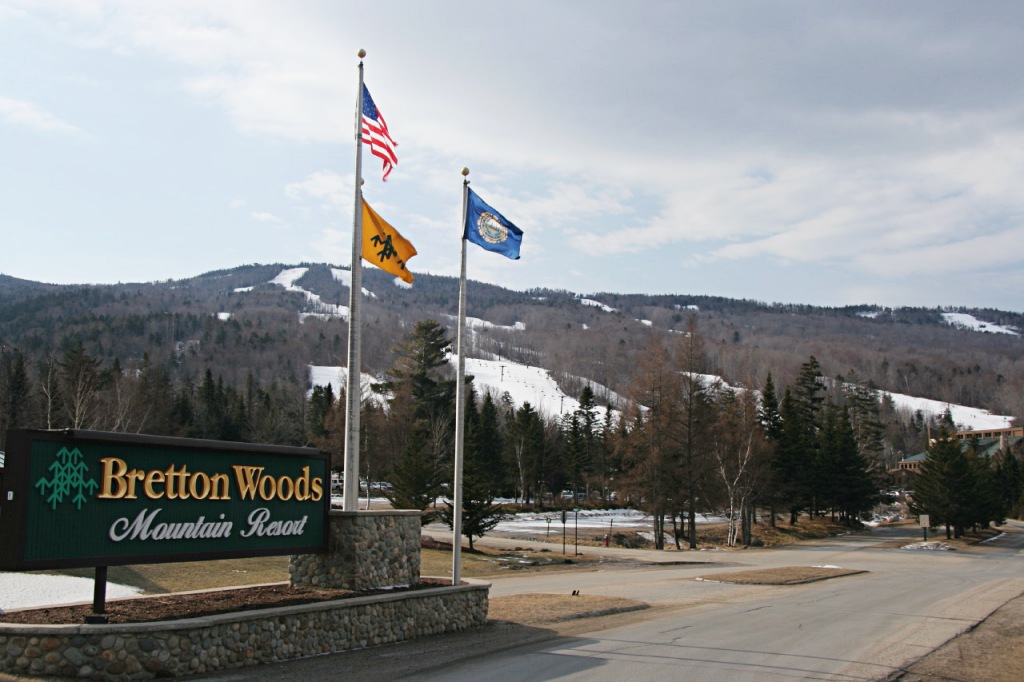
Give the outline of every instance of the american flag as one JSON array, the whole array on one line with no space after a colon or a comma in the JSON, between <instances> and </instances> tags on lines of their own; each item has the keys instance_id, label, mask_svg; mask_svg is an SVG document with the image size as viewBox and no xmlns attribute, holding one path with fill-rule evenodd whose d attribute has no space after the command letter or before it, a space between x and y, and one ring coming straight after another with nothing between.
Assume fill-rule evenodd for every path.
<instances>
[{"instance_id":1,"label":"american flag","mask_svg":"<svg viewBox=\"0 0 1024 682\"><path fill-rule=\"evenodd\" d=\"M383 180L386 180L397 161L395 150L397 143L391 138L386 124L379 110L376 106L365 84L363 87L361 136L363 142L370 145L370 152L383 160Z\"/></svg>"}]
</instances>

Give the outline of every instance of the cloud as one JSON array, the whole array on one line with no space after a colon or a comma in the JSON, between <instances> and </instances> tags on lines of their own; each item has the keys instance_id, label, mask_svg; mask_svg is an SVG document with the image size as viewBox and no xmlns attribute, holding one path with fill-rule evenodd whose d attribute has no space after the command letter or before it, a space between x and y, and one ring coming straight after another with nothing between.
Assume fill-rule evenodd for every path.
<instances>
[{"instance_id":1,"label":"cloud","mask_svg":"<svg viewBox=\"0 0 1024 682\"><path fill-rule=\"evenodd\" d=\"M250 216L254 221L273 225L279 227L286 227L288 226L286 222L272 213L263 211L252 211Z\"/></svg>"},{"instance_id":2,"label":"cloud","mask_svg":"<svg viewBox=\"0 0 1024 682\"><path fill-rule=\"evenodd\" d=\"M347 231L330 228L325 228L320 231L318 238L313 243L313 247L318 255L324 262L349 264L351 257L351 230Z\"/></svg>"},{"instance_id":3,"label":"cloud","mask_svg":"<svg viewBox=\"0 0 1024 682\"><path fill-rule=\"evenodd\" d=\"M285 188L285 195L294 200L314 199L323 200L324 206L335 207L347 205L353 201L353 190L354 176L344 176L329 170L322 170L310 174L305 179L288 184Z\"/></svg>"},{"instance_id":4,"label":"cloud","mask_svg":"<svg viewBox=\"0 0 1024 682\"><path fill-rule=\"evenodd\" d=\"M49 40L47 54L75 57L87 50L91 69L52 78L55 83L96 75L92 95L122 81L174 104L174 111L223 144L226 170L241 185L224 188L221 197L246 196L249 187L270 188L253 220L323 232L306 247L337 258L333 226L350 224L354 175L350 170L358 47L367 48L365 77L399 144L399 167L386 185L364 156L367 198L418 245L422 267L447 273L457 266L450 235L459 228L458 168L469 166L474 189L527 232L522 263L489 265L482 277L514 275L534 286L571 286L591 280L604 290L631 290L639 280L628 273L657 258L666 265L657 276L645 273L644 287L672 290L692 271L728 270L736 290L770 298L783 270L814 264L823 278L821 296L844 296L845 278L880 278L911 293L936 268L969 275L968 249L997 250L986 262L1017 275L1024 161L1011 151L1024 146L1024 78L1019 49L1020 3L991 2L984 9L938 0L925 12L898 4L766 5L762 2L625 4L608 0L552 3L541 22L532 9L511 3L341 3L313 0L301 4L201 0L64 2L10 0L0 20L28 25ZM0 99L0 120L51 132L74 132L75 127L25 102ZM274 171L233 168L230 157L265 158L276 153ZM500 45L516 49L495 49L493 26L501 26ZM54 110L77 112L70 101Z\"/></svg>"},{"instance_id":5,"label":"cloud","mask_svg":"<svg viewBox=\"0 0 1024 682\"><path fill-rule=\"evenodd\" d=\"M80 129L37 107L33 103L8 98L0 97L0 119L12 124L29 128L40 132L73 133L81 133Z\"/></svg>"}]
</instances>

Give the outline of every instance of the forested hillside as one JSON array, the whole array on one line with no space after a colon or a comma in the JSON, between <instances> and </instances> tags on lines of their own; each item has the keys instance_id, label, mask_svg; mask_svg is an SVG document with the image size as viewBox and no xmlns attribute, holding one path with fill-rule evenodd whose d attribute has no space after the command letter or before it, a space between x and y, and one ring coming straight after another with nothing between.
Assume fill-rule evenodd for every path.
<instances>
[{"instance_id":1,"label":"forested hillside","mask_svg":"<svg viewBox=\"0 0 1024 682\"><path fill-rule=\"evenodd\" d=\"M816 357L826 377L840 377L879 389L983 408L999 414L1024 415L1024 341L1019 335L985 333L950 327L937 309L824 308L692 295L664 296L607 293L587 294L539 289L521 293L471 281L468 296L468 315L491 324L473 328L472 355L503 358L548 368L570 394L578 394L582 377L625 395L640 352L652 336L671 337L684 331L691 317L706 341L709 369L733 385L760 387L769 372L781 386L790 383L809 356ZM200 385L207 371L227 388L241 390L250 384L303 395L308 388L307 365L346 365L347 318L338 315L300 316L321 311L305 294L270 283L287 265L248 265L180 281L102 286L54 286L0 276L0 341L7 355L21 353L33 386L39 386L44 365L57 363L75 347L107 370L116 364L126 376L146 365L164 372L173 389ZM396 287L389 276L370 267L364 270L363 370L379 376L393 364L393 349L417 321L433 318L454 332L458 280L419 273L412 288ZM308 271L295 284L328 305L348 306L348 286L325 265L308 265ZM1002 311L966 311L989 323L1024 329L1024 315Z\"/></svg>"},{"instance_id":2,"label":"forested hillside","mask_svg":"<svg viewBox=\"0 0 1024 682\"><path fill-rule=\"evenodd\" d=\"M340 451L339 396L319 390L309 397L309 365L346 365L348 272L322 264L241 266L184 280L141 284L56 286L0 277L0 434L10 427L84 428L295 444L313 444ZM1024 415L1024 341L1017 333L987 333L951 326L938 309L825 308L691 295L589 294L541 289L520 292L471 281L468 291L469 356L502 359L547 368L569 396L588 390L590 406L607 402L603 389L644 403L650 375L658 366L720 377L730 386L765 389L769 376L780 403L788 387L807 386L810 362L830 404L844 403L847 383L873 393L879 437L873 445L876 470L926 447L927 420L924 415L898 414L872 391L891 391L987 409L997 414ZM393 278L368 266L363 273L363 370L388 387L391 413L366 416L367 449L375 451L377 471L398 478L403 457L427 444L409 442L416 430L396 431L379 421L395 418L397 388L408 378L410 354L426 324L435 321L440 352L454 336L458 280L418 273L413 286L397 286ZM628 424L556 423L539 414L516 414L523 406L505 405L498 415L506 449L515 422L545 443L548 462L529 475L507 452L501 490L529 497L541 486L550 494L564 486L610 491L615 474L629 467L607 442L598 467L590 438L597 431L606 439L631 430ZM1023 330L1024 315L1003 310L961 310L992 326ZM445 363L420 369L440 387L452 374ZM442 422L416 436L434 440L433 450L445 451ZM411 398L410 423L423 419L421 397ZM437 421L450 391L438 389L443 400L427 410ZM648 417L617 403L614 407L640 424ZM743 405L737 404L732 418L742 420ZM699 340L699 359L688 347ZM481 410L488 396L476 396Z\"/></svg>"}]
</instances>

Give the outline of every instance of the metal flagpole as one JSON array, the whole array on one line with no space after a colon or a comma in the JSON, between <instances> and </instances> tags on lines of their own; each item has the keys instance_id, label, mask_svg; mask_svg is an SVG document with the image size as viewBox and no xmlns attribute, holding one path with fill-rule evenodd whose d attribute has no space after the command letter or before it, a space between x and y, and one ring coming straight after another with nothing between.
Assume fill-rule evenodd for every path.
<instances>
[{"instance_id":1,"label":"metal flagpole","mask_svg":"<svg viewBox=\"0 0 1024 682\"><path fill-rule=\"evenodd\" d=\"M461 249L461 264L458 307L458 316L456 346L457 360L455 439L453 501L453 585L461 584L461 546L462 524L462 488L465 418L465 350L463 346L465 319L466 291L466 248L465 229L468 206L468 167L461 170L464 178Z\"/></svg>"},{"instance_id":2,"label":"metal flagpole","mask_svg":"<svg viewBox=\"0 0 1024 682\"><path fill-rule=\"evenodd\" d=\"M361 48L358 53L359 57L355 139L356 144L354 206L349 307L348 364L346 391L346 433L344 458L343 509L347 511L356 511L358 507L360 409L361 397L361 327L359 309L361 286L362 221L361 169L362 147L363 59L366 53Z\"/></svg>"}]
</instances>

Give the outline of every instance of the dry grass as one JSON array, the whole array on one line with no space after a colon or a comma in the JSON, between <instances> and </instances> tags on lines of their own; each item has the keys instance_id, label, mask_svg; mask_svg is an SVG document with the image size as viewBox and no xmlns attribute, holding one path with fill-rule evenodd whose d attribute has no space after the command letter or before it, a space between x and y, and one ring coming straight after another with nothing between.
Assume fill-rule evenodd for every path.
<instances>
[{"instance_id":1,"label":"dry grass","mask_svg":"<svg viewBox=\"0 0 1024 682\"><path fill-rule=\"evenodd\" d=\"M120 566L113 566L108 569L108 582L136 586L151 594L271 583L289 581L289 556L272 556L237 559ZM83 568L48 572L92 578L95 569Z\"/></svg>"},{"instance_id":2,"label":"dry grass","mask_svg":"<svg viewBox=\"0 0 1024 682\"><path fill-rule=\"evenodd\" d=\"M567 556L555 551L527 549L501 550L477 547L472 553L464 548L461 554L460 572L463 577L485 577L508 574L514 572L544 572L572 570L595 565L598 560L594 557L582 555L576 556ZM450 545L437 548L421 548L421 576L452 576L452 556Z\"/></svg>"},{"instance_id":3,"label":"dry grass","mask_svg":"<svg viewBox=\"0 0 1024 682\"><path fill-rule=\"evenodd\" d=\"M780 568L746 571L740 572L711 574L697 577L696 580L752 585L793 585L802 584L857 574L866 573L862 570L834 568L830 567L780 567Z\"/></svg>"},{"instance_id":4,"label":"dry grass","mask_svg":"<svg viewBox=\"0 0 1024 682\"><path fill-rule=\"evenodd\" d=\"M644 609L649 606L643 602L623 598L592 595L566 595L534 593L492 598L489 603L488 619L507 621L529 626L547 625L577 619L598 617L612 614Z\"/></svg>"}]
</instances>

